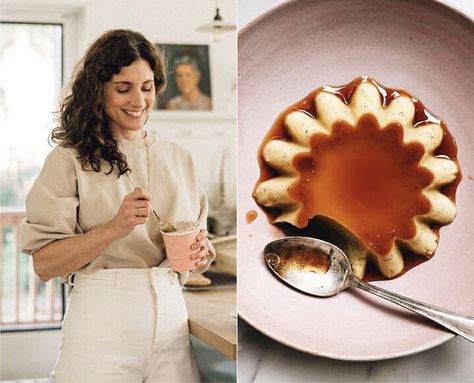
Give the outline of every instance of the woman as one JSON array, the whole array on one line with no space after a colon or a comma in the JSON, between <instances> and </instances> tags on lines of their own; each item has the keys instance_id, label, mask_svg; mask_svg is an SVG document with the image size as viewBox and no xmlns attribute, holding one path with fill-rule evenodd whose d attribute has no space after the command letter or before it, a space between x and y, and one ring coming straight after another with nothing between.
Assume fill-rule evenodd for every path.
<instances>
[{"instance_id":1,"label":"woman","mask_svg":"<svg viewBox=\"0 0 474 383\"><path fill-rule=\"evenodd\" d=\"M23 250L32 254L35 271L44 281L60 276L75 281L65 317L60 352L51 376L58 382L120 382L197 381L199 377L190 346L186 310L181 288L189 273L176 273L170 269L163 247L162 238L152 208L162 217L171 222L190 220L199 221L204 228L207 211L207 201L199 186L196 172L190 155L176 144L160 140L143 130L156 95L163 91L166 83L166 74L163 56L139 33L127 30L114 30L104 34L89 48L74 74L69 94L63 100L59 115L59 125L52 131L52 139L59 144L49 155L26 200L27 217L22 226L21 239ZM198 234L190 257L198 271L205 271L215 255L203 229Z\"/></svg>"}]
</instances>

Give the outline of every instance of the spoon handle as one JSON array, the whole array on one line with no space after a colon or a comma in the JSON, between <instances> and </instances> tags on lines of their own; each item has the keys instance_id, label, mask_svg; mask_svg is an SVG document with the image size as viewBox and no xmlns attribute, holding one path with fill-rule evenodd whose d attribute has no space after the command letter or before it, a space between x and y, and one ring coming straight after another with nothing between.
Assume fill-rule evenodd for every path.
<instances>
[{"instance_id":1,"label":"spoon handle","mask_svg":"<svg viewBox=\"0 0 474 383\"><path fill-rule=\"evenodd\" d=\"M386 290L371 284L365 282L353 276L352 285L353 285L363 290L390 301L417 313L439 324L472 342L474 342L474 317L465 314L455 313L432 305L411 299L406 297Z\"/></svg>"}]
</instances>

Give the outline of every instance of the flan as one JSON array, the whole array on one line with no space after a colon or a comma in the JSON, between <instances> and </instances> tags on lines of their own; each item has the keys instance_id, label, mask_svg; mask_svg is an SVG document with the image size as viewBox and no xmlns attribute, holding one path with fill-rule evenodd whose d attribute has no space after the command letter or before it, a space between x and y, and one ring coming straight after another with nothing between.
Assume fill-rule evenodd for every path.
<instances>
[{"instance_id":1,"label":"flan","mask_svg":"<svg viewBox=\"0 0 474 383\"><path fill-rule=\"evenodd\" d=\"M370 77L360 77L341 87L322 86L282 112L265 138L259 151L260 176L253 193L254 200L266 211L271 223L287 223L299 229L306 228L311 220L321 217L333 222L340 234L352 238L353 247L347 250L355 275L362 279L366 274L368 264L375 265L382 278L392 278L402 274L418 262L409 262L412 257L431 258L437 249L439 240L439 228L452 222L456 215L455 192L461 177L456 145L445 124L426 109L421 102L405 91L386 88Z\"/></svg>"}]
</instances>

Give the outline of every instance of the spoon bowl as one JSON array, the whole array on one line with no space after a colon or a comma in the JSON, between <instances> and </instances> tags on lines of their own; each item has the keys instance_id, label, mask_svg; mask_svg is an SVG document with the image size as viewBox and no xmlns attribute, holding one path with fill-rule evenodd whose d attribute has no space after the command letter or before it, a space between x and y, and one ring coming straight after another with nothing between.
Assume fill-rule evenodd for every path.
<instances>
[{"instance_id":1,"label":"spoon bowl","mask_svg":"<svg viewBox=\"0 0 474 383\"><path fill-rule=\"evenodd\" d=\"M319 297L332 297L348 287L356 287L397 304L421 315L437 323L474 343L474 317L469 315L457 313L403 296L362 281L354 275L347 255L340 249L332 244L315 238L294 236L281 238L268 243L263 250L263 254L265 262L271 271L282 281L299 291Z\"/></svg>"},{"instance_id":2,"label":"spoon bowl","mask_svg":"<svg viewBox=\"0 0 474 383\"><path fill-rule=\"evenodd\" d=\"M163 219L159 216L155 210L156 209L152 209L152 212L155 217L157 221L157 225L160 230L166 232L172 232L176 231L176 227L170 222Z\"/></svg>"},{"instance_id":3,"label":"spoon bowl","mask_svg":"<svg viewBox=\"0 0 474 383\"><path fill-rule=\"evenodd\" d=\"M272 272L279 278L291 286L306 293L320 297L330 297L350 286L348 277L352 274L350 262L343 251L334 245L324 241L306 237L293 236L295 237L286 237L273 241L265 246L264 251L264 256L266 263Z\"/></svg>"}]
</instances>

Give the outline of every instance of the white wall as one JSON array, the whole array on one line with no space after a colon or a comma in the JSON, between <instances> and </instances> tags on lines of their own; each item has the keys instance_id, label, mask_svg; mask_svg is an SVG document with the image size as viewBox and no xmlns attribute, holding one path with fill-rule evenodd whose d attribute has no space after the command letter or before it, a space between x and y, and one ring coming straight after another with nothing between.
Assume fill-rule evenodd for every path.
<instances>
[{"instance_id":1,"label":"white wall","mask_svg":"<svg viewBox=\"0 0 474 383\"><path fill-rule=\"evenodd\" d=\"M170 43L210 44L212 94L217 96L213 100L219 114L235 115L236 108L235 101L236 67L236 33L231 33L225 36L224 40L218 43L212 42L210 34L195 31L197 27L212 20L215 10L215 0L143 0L131 2L127 0L69 0L67 4L76 3L84 4L83 44L81 48L84 48L97 38L101 33L109 29L126 28L137 30L155 42ZM236 17L235 0L225 0L220 2L221 13L226 21L236 23ZM65 1L55 0L64 5Z\"/></svg>"},{"instance_id":2,"label":"white wall","mask_svg":"<svg viewBox=\"0 0 474 383\"><path fill-rule=\"evenodd\" d=\"M2 0L2 20L17 19L21 12L29 22L38 16L49 20L59 17L72 22L71 34L66 38L65 79L69 78L73 65L81 56L88 45L107 29L128 28L141 32L151 40L162 43L209 44L210 48L211 81L214 112L154 112L148 123L147 129L157 133L159 137L176 141L185 147L192 153L197 166L203 188L208 194L213 214L221 214L223 205L226 212L235 211L236 191L236 37L235 33L227 34L220 43L213 42L210 35L194 31L198 26L212 20L216 4L214 0L93 0ZM1 334L2 368L1 379L39 378L48 376L56 357L59 343L59 331L30 332ZM221 0L219 4L224 20L236 24L236 0ZM218 195L223 188L224 196Z\"/></svg>"}]
</instances>

